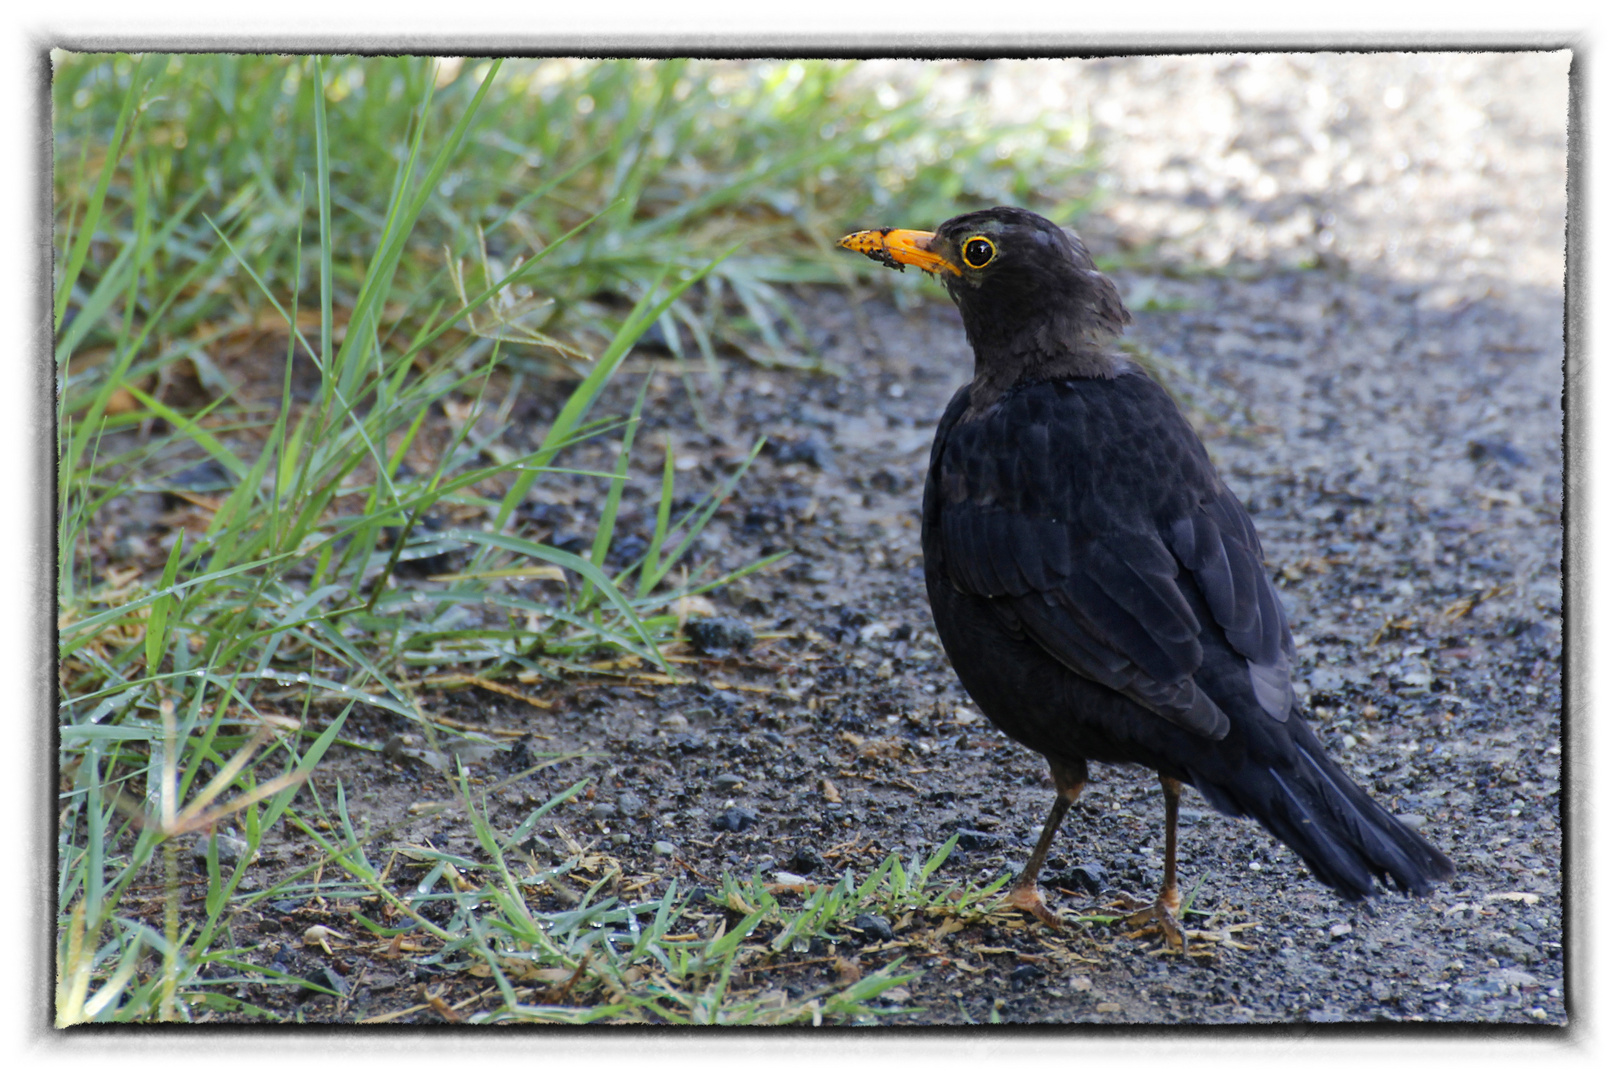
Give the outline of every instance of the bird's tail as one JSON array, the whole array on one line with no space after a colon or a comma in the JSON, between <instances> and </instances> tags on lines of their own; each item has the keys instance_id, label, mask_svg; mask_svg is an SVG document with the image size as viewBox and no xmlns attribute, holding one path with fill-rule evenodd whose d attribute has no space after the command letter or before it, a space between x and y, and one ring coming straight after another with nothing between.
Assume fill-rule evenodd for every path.
<instances>
[{"instance_id":1,"label":"bird's tail","mask_svg":"<svg viewBox=\"0 0 1620 1080\"><path fill-rule=\"evenodd\" d=\"M1292 763L1267 767L1252 762L1250 768L1261 772L1246 778L1251 782L1220 786L1218 793L1198 785L1219 809L1251 817L1299 855L1313 874L1347 900L1358 901L1373 893L1379 880L1411 894L1428 895L1436 882L1451 879L1455 869L1448 858L1364 792L1328 756L1297 710L1289 725L1297 728L1294 741L1298 752Z\"/></svg>"}]
</instances>

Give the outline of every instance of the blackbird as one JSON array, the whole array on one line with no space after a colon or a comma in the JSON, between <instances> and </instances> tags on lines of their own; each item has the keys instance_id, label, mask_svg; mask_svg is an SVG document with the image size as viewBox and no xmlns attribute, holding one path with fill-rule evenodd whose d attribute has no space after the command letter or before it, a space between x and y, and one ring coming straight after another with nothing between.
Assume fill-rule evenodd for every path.
<instances>
[{"instance_id":1,"label":"blackbird","mask_svg":"<svg viewBox=\"0 0 1620 1080\"><path fill-rule=\"evenodd\" d=\"M1176 830L1181 785L1192 784L1219 812L1252 818L1298 854L1313 874L1350 902L1368 897L1380 881L1420 895L1454 874L1451 861L1364 793L1329 757L1308 725L1291 683L1295 646L1251 519L1214 469L1205 448L1167 391L1112 345L1131 317L1079 238L1028 210L1000 207L951 218L933 233L885 228L846 235L840 244L900 270L909 264L939 276L957 306L975 357L974 378L951 399L934 438L923 502L922 541L927 592L940 639L966 690L998 729L1048 759L1057 794L1045 827L1006 901L1053 926L1062 925L1044 903L1036 881L1057 828L1087 780L1087 761L1141 764L1159 773L1166 806L1164 876L1158 899L1137 913L1174 946L1185 949L1176 884Z\"/></svg>"}]
</instances>

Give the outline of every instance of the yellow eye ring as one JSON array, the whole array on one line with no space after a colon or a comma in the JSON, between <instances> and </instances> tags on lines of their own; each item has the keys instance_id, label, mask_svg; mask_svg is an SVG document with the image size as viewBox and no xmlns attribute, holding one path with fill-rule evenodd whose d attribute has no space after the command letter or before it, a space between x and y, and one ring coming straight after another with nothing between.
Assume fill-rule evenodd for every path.
<instances>
[{"instance_id":1,"label":"yellow eye ring","mask_svg":"<svg viewBox=\"0 0 1620 1080\"><path fill-rule=\"evenodd\" d=\"M996 256L996 247L986 236L976 235L963 242L961 249L962 257L965 264L972 269L981 269L990 263Z\"/></svg>"}]
</instances>

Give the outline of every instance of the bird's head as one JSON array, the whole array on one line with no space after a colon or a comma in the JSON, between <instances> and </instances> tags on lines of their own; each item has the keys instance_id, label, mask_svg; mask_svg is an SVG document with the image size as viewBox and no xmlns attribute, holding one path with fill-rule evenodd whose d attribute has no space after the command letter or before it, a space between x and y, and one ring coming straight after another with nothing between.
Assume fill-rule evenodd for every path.
<instances>
[{"instance_id":1,"label":"bird's head","mask_svg":"<svg viewBox=\"0 0 1620 1080\"><path fill-rule=\"evenodd\" d=\"M981 364L1004 355L1058 355L1064 352L1093 349L1116 337L1130 320L1112 281L1099 271L1081 240L1040 215L1018 208L998 207L953 217L932 232L898 229L871 230L844 236L839 244L899 270L910 264L939 276L962 315L967 333Z\"/></svg>"}]
</instances>

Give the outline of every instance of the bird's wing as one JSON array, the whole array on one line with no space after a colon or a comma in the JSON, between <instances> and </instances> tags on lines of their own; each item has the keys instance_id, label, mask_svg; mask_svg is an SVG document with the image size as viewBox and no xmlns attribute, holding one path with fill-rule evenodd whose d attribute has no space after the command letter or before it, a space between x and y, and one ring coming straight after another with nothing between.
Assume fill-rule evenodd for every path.
<instances>
[{"instance_id":1,"label":"bird's wing","mask_svg":"<svg viewBox=\"0 0 1620 1080\"><path fill-rule=\"evenodd\" d=\"M1284 720L1291 710L1294 696L1290 676L1296 652L1281 602L1264 567L1262 547L1249 516L1233 494L1219 481L1212 497L1170 523L1169 544L1178 561L1191 572L1201 596L1228 644L1247 662L1251 688L1262 709L1276 720Z\"/></svg>"},{"instance_id":2,"label":"bird's wing","mask_svg":"<svg viewBox=\"0 0 1620 1080\"><path fill-rule=\"evenodd\" d=\"M1195 678L1205 659L1200 609L1206 610L1233 651L1249 661L1256 700L1270 713L1284 692L1283 716L1291 702L1287 631L1248 517L1216 477L1196 437L1165 393L1144 376L1125 376L1108 386L1051 383L1025 388L983 415L954 426L936 450L934 511L946 575L956 589L996 601L1002 617L1077 673L1118 690L1174 723L1213 738L1225 735L1229 718Z\"/></svg>"}]
</instances>

